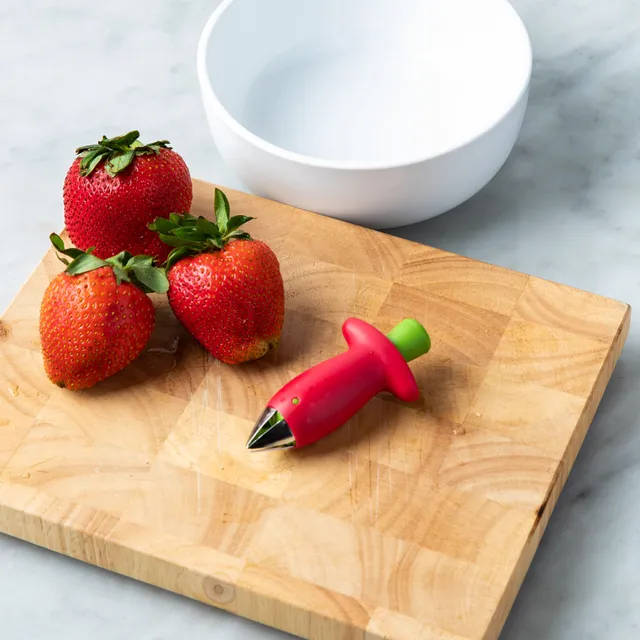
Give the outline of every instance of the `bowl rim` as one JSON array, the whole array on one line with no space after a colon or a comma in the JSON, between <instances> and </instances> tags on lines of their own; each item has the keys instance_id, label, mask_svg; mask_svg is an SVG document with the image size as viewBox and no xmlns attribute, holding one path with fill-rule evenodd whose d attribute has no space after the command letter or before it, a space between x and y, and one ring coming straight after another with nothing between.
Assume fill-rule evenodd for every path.
<instances>
[{"instance_id":1,"label":"bowl rim","mask_svg":"<svg viewBox=\"0 0 640 640\"><path fill-rule=\"evenodd\" d=\"M225 12L235 0L223 0L212 13L202 31L198 42L196 58L198 79L203 97L208 97L217 116L237 135L264 152L284 160L305 166L346 171L366 171L387 170L416 165L451 154L474 143L497 127L519 104L529 89L533 65L533 57L532 44L527 28L519 14L509 0L494 0L497 4L502 4L507 11L511 11L522 31L527 55L527 71L523 85L516 98L488 125L478 133L461 142L434 153L394 163L386 163L378 161L348 161L328 160L291 151L270 142L251 132L234 117L222 104L213 88L207 69L207 53L209 42L215 26Z\"/></svg>"}]
</instances>

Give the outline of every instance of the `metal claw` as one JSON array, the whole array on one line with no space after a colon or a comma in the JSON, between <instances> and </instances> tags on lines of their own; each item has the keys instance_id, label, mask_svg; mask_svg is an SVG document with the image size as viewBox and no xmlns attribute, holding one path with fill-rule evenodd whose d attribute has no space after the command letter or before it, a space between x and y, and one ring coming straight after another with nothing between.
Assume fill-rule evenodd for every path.
<instances>
[{"instance_id":1,"label":"metal claw","mask_svg":"<svg viewBox=\"0 0 640 640\"><path fill-rule=\"evenodd\" d=\"M270 449L281 449L295 447L295 438L283 416L277 411L271 407L267 407L262 414L256 423L248 440L246 446L248 450L256 451Z\"/></svg>"}]
</instances>

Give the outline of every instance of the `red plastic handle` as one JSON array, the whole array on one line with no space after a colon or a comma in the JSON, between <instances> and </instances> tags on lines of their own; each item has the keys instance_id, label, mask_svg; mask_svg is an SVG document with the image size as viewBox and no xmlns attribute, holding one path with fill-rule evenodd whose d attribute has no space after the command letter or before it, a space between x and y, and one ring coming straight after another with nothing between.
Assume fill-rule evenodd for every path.
<instances>
[{"instance_id":1,"label":"red plastic handle","mask_svg":"<svg viewBox=\"0 0 640 640\"><path fill-rule=\"evenodd\" d=\"M268 405L281 413L293 434L298 448L312 443L324 437L345 423L373 397L383 391L389 391L405 402L415 402L419 397L419 390L412 372L398 350L388 338L373 326L361 320L349 317L343 325L342 331L349 347L348 351L321 363L304 372L292 380L273 396Z\"/></svg>"}]
</instances>

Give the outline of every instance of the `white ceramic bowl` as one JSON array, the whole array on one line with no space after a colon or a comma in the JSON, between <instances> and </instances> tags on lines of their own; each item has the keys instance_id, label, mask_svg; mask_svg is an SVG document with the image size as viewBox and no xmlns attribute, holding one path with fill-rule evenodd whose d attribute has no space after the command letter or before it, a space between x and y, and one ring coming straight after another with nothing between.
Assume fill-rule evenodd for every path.
<instances>
[{"instance_id":1,"label":"white ceramic bowl","mask_svg":"<svg viewBox=\"0 0 640 640\"><path fill-rule=\"evenodd\" d=\"M198 46L198 73L207 119L222 157L254 193L312 211L380 229L414 223L445 212L477 193L500 169L516 143L526 108L532 62L531 45L524 25L507 0L224 0L208 21Z\"/></svg>"}]
</instances>

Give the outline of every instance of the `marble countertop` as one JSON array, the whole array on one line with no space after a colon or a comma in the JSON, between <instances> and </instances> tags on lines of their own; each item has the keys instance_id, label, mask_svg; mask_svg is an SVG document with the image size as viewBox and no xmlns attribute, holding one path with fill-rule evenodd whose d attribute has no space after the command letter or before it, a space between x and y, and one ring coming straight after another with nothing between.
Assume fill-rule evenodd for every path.
<instances>
[{"instance_id":1,"label":"marble countertop","mask_svg":"<svg viewBox=\"0 0 640 640\"><path fill-rule=\"evenodd\" d=\"M481 193L452 213L393 233L431 245L640 305L640 4L635 0L559 0L543 3L532 0L513 0L531 34L535 59L529 109L516 150L502 171ZM2 234L0 308L4 310L46 250L48 233L62 226L61 185L73 148L102 136L141 127L144 139L167 137L188 162L193 175L241 189L242 185L222 164L209 135L199 97L193 56L200 29L219 0L111 0L103 4L76 0L31 0L1 3L0 12L0 73L3 98L0 102L0 169ZM501 640L620 640L640 637L640 499L640 336L633 327L627 345L502 635ZM285 638L284 634L0 535L0 617L3 637L12 640L138 638L148 640L181 637L186 630L191 640Z\"/></svg>"}]
</instances>

